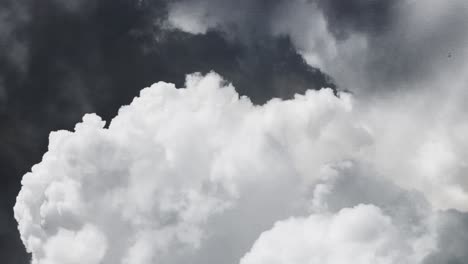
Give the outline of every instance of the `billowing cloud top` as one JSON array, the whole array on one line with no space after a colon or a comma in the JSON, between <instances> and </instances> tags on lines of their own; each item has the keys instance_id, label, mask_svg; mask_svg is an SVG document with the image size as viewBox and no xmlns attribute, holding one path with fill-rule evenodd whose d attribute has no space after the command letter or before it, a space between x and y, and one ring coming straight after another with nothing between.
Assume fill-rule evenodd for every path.
<instances>
[{"instance_id":1,"label":"billowing cloud top","mask_svg":"<svg viewBox=\"0 0 468 264\"><path fill-rule=\"evenodd\" d=\"M468 141L464 135L468 127L455 116L450 120L430 116L420 105L407 105L401 97L376 103L363 103L345 92L336 97L331 89L311 91L286 101L276 99L257 107L247 97L242 97L216 73L194 74L187 77L186 88L176 89L173 84L161 82L143 90L131 104L123 107L108 126L96 115L86 115L73 132L61 131L51 133L49 148L42 161L24 176L20 193L14 210L23 242L32 254L34 264L109 263L147 264L152 263L240 263L244 264L283 263L343 263L351 259L358 263L447 263L465 258L466 232L461 235L450 222L464 222L468 201L468 186L463 176L466 172L465 157ZM438 98L451 106L447 111L457 113L464 107L456 97ZM417 93L429 100L433 93Z\"/></svg>"}]
</instances>

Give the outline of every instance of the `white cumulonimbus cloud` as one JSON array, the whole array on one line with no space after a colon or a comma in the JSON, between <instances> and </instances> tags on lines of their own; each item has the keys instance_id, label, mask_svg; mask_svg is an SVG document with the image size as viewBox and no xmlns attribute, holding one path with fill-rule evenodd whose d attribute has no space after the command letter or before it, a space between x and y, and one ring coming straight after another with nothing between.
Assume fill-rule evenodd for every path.
<instances>
[{"instance_id":1,"label":"white cumulonimbus cloud","mask_svg":"<svg viewBox=\"0 0 468 264\"><path fill-rule=\"evenodd\" d=\"M468 150L468 124L463 121L463 91L457 88L449 89L447 96L421 91L364 103L346 93L335 95L331 89L312 90L291 100L274 99L261 106L254 106L247 97L242 97L216 73L187 75L186 88L178 89L172 84L160 82L144 90L130 105L122 107L107 129L101 118L94 114L86 115L73 132L59 131L51 133L48 153L24 177L14 210L23 242L33 258L33 264L116 263L139 264L162 263L239 263L243 264L302 263L344 263L351 259L356 263L436 263L440 261L454 261L467 256L462 249L467 237L450 235L458 232L445 223L461 221L468 209L468 183L463 177L468 170L464 158ZM445 110L427 109L424 104L412 103L416 97L430 103L435 97ZM445 237L453 237L453 241L447 242Z\"/></svg>"}]
</instances>

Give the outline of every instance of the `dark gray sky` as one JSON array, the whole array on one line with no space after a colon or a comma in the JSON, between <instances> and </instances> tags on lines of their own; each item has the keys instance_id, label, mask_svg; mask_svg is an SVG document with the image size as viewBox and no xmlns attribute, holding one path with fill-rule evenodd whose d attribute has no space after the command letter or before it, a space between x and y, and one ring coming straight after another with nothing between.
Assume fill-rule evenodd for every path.
<instances>
[{"instance_id":1,"label":"dark gray sky","mask_svg":"<svg viewBox=\"0 0 468 264\"><path fill-rule=\"evenodd\" d=\"M432 11L422 2L406 0L371 1L361 0L312 0L306 1L268 0L194 0L168 1L146 0L0 0L0 258L2 263L28 263L28 257L20 240L12 210L22 177L41 157L47 148L48 135L51 130L71 129L85 113L96 112L106 120L111 120L121 105L128 104L139 91L157 81L168 81L182 87L186 73L215 71L234 84L240 95L247 95L255 104L262 104L272 98L288 99L307 90L328 87L364 94L382 94L391 89L412 89L431 79L462 68L467 45L468 8L461 0L446 4L433 0L435 8L443 9L436 19L431 21ZM438 258L449 259L445 255Z\"/></svg>"}]
</instances>

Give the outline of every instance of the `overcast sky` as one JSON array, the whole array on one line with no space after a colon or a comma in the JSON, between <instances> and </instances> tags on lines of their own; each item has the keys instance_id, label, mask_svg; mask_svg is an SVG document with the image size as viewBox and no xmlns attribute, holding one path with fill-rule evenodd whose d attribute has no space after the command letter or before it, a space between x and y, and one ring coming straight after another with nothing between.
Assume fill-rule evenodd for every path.
<instances>
[{"instance_id":1,"label":"overcast sky","mask_svg":"<svg viewBox=\"0 0 468 264\"><path fill-rule=\"evenodd\" d=\"M0 262L4 263L58 264L75 263L240 263L244 264L283 263L342 263L352 257L360 263L467 263L468 233L468 165L464 159L468 153L467 93L468 76L468 3L464 0L237 0L2 0L0 6ZM55 130L76 131L51 134Z\"/></svg>"}]
</instances>

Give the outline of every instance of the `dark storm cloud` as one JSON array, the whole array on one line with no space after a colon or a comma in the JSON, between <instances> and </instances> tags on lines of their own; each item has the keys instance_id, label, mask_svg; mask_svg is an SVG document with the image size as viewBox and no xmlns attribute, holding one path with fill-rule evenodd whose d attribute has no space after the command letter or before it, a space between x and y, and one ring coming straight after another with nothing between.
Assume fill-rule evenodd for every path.
<instances>
[{"instance_id":1,"label":"dark storm cloud","mask_svg":"<svg viewBox=\"0 0 468 264\"><path fill-rule=\"evenodd\" d=\"M322 9L328 23L329 30L338 38L345 38L349 33L359 32L367 34L377 34L388 30L395 17L396 6L399 0L317 0L318 6Z\"/></svg>"},{"instance_id":2,"label":"dark storm cloud","mask_svg":"<svg viewBox=\"0 0 468 264\"><path fill-rule=\"evenodd\" d=\"M186 72L215 70L232 77L234 82L236 74L249 68L252 74L266 81L273 72L277 76L285 75L288 79L304 79L313 88L331 85L323 74L308 66L294 50L288 38L276 38L260 39L249 46L236 42L226 42L222 35L214 31L202 36L195 36L175 31L162 31L157 24L164 19L165 4L157 1L139 2L121 0L117 1L86 1L82 0L70 7L65 2L53 1L31 4L30 23L22 30L29 55L23 66L27 70L23 73L9 61L4 66L4 81L6 88L6 97L11 99L14 105L25 91L33 104L36 99L55 100L50 95L62 94L61 100L70 101L87 110L93 110L87 98L106 100L110 95L98 91L109 87L133 97L135 91L157 80L175 81L180 84ZM245 87L245 92L257 89L266 89L256 93L261 97L251 96L256 103L262 103L269 98L279 95L277 87L260 88L261 81L245 81L245 84L254 83L253 87ZM58 102L54 102L50 108L58 107ZM75 87L88 87L82 91ZM300 91L307 87L298 87ZM15 104L20 108L24 104ZM118 105L124 102L114 102Z\"/></svg>"},{"instance_id":3,"label":"dark storm cloud","mask_svg":"<svg viewBox=\"0 0 468 264\"><path fill-rule=\"evenodd\" d=\"M468 253L466 250L466 246L468 243L468 214L456 211L457 210L448 210L450 211L441 212L441 221L438 243L439 250L433 253L426 258L424 264L436 264L440 263L455 264L459 264L466 263L468 257Z\"/></svg>"},{"instance_id":4,"label":"dark storm cloud","mask_svg":"<svg viewBox=\"0 0 468 264\"><path fill-rule=\"evenodd\" d=\"M268 38L271 32L271 24L276 18L276 13L281 6L288 2L283 0L275 0L271 1L265 0L242 0L238 1L226 0L202 0L198 1L182 0L176 0L169 3L169 22L173 21L185 16L190 17L195 16L199 21L201 28L216 28L224 31L228 33L228 37L240 39L243 41L254 41L263 38ZM182 29L186 25L189 32L193 26L188 23L185 25L182 24Z\"/></svg>"},{"instance_id":5,"label":"dark storm cloud","mask_svg":"<svg viewBox=\"0 0 468 264\"><path fill-rule=\"evenodd\" d=\"M321 35L332 52L328 54L309 44L311 39L318 38L318 33L307 29L311 26L306 22L311 19L305 12L295 19L294 28L296 33L293 42L295 46L302 48L305 54L309 53L316 54L322 61L322 70L331 75L339 86L364 94L378 94L400 90L418 89L431 84L443 78L451 78L447 74L462 74L466 58L468 43L466 28L468 24L468 5L466 1L460 0L445 2L435 0L421 1L400 0L396 1L336 1L317 1L317 7L322 12L326 27L331 36ZM298 8L306 8L305 4ZM304 32L302 35L296 32Z\"/></svg>"},{"instance_id":6,"label":"dark storm cloud","mask_svg":"<svg viewBox=\"0 0 468 264\"><path fill-rule=\"evenodd\" d=\"M444 3L437 1L428 1L424 2L399 0L317 0L317 5L322 11L329 30L339 43L354 35L360 35L367 39L367 47L362 54L355 55L363 64L365 75L363 79L367 80L367 87L362 87L371 93L397 89L418 85L419 82L433 78L441 74L441 68L459 68L468 43L466 39L466 25L468 25L468 6L465 1L452 1ZM349 66L358 65L359 60L349 60ZM452 53L457 55L459 57L452 57ZM350 89L360 89L355 86ZM350 84L340 83L344 85Z\"/></svg>"},{"instance_id":7,"label":"dark storm cloud","mask_svg":"<svg viewBox=\"0 0 468 264\"><path fill-rule=\"evenodd\" d=\"M193 35L175 30L168 30L161 27L166 14L166 3L158 1L103 0L99 1L33 1L24 0L20 1L6 1L0 4L0 79L0 125L1 169L0 248L3 263L27 263L27 256L19 239L11 209L20 186L20 178L32 165L40 160L40 154L46 150L48 132L52 130L69 129L87 112L96 112L108 120L115 115L119 107L130 102L140 89L160 80L172 82L182 86L186 73L198 71L203 72L215 70L237 86L241 94L250 96L254 102L261 104L273 97L291 98L294 93L334 85L325 74L307 65L287 37L262 37L247 44L237 40L230 39L223 33L211 31L203 35Z\"/></svg>"},{"instance_id":8,"label":"dark storm cloud","mask_svg":"<svg viewBox=\"0 0 468 264\"><path fill-rule=\"evenodd\" d=\"M295 47L303 52L316 54L324 64L319 65L324 72L334 77L338 85L344 88L371 94L402 89L417 89L423 81L437 78L444 72L454 72L462 68L468 44L466 36L466 25L468 25L468 3L463 0L458 0L447 2L436 1L382 0L353 0L267 1L257 0L251 1L213 0L191 1L171 1L171 13L176 25L184 30L184 17L188 26L199 23L198 28L185 28L189 32L194 30L203 32L202 28L213 28L224 31L230 38L239 39L246 43L260 39L267 39L279 34L290 36ZM322 32L311 30L315 25L310 23L320 23L319 16L323 16L329 36L321 36ZM332 54L325 54L323 46L328 46ZM362 39L362 43L356 43L351 40ZM282 24L290 25L285 29L281 28Z\"/></svg>"},{"instance_id":9,"label":"dark storm cloud","mask_svg":"<svg viewBox=\"0 0 468 264\"><path fill-rule=\"evenodd\" d=\"M197 1L180 0L171 2L169 6L169 23L178 28L196 34L203 34L208 28L224 31L230 39L236 39L246 43L269 39L279 35L289 36L294 46L305 54L311 53L319 59L318 67L336 79L338 86L371 94L385 91L418 86L418 82L432 78L440 73L440 69L447 67L455 69L463 63L465 47L468 45L465 32L468 21L468 6L465 1L457 0L444 3L437 1L426 2L403 0L328 0L262 1L203 0ZM321 32L316 28L323 20L325 24L326 32ZM447 61L449 54L457 54L450 57L452 61ZM362 39L360 43L351 40Z\"/></svg>"},{"instance_id":10,"label":"dark storm cloud","mask_svg":"<svg viewBox=\"0 0 468 264\"><path fill-rule=\"evenodd\" d=\"M266 0L242 0L238 1L228 0L202 0L198 1L182 0L171 2L170 6L175 15L199 16L201 24L207 27L219 28L246 40L267 36L273 31L274 24L285 7L289 5L302 2L295 0L291 1L279 0L268 1ZM396 8L400 0L351 0L347 1L343 0L310 0L308 1L303 1L303 4L316 4L317 8L323 11L323 13L328 23L329 30L338 38L343 38L350 34L357 32L368 34L377 34L388 29L392 23L395 16Z\"/></svg>"},{"instance_id":11,"label":"dark storm cloud","mask_svg":"<svg viewBox=\"0 0 468 264\"><path fill-rule=\"evenodd\" d=\"M24 71L24 67L26 63L28 52L23 33L24 28L30 20L28 9L21 1L3 1L0 5L0 47L2 51L0 54L0 58L3 67L3 62L7 62L16 66L17 70Z\"/></svg>"},{"instance_id":12,"label":"dark storm cloud","mask_svg":"<svg viewBox=\"0 0 468 264\"><path fill-rule=\"evenodd\" d=\"M43 135L36 134L27 123L21 122L18 116L2 114L0 116L0 171L1 175L0 190L0 252L2 263L28 263L24 248L18 235L17 228L17 224L12 218L13 213L11 207L14 204L20 183L20 178L17 173L23 173L31 164L35 163L40 156L39 150L41 149L38 143Z\"/></svg>"},{"instance_id":13,"label":"dark storm cloud","mask_svg":"<svg viewBox=\"0 0 468 264\"><path fill-rule=\"evenodd\" d=\"M367 68L369 80L376 86L384 86L413 85L425 80L438 78L447 72L456 72L463 68L468 42L466 31L466 25L468 25L468 4L464 1L455 0L445 4L435 3L440 5L438 14L431 19L430 8L425 10L414 2L408 2L404 5L399 6L399 15L395 18L400 20L394 24L392 28L380 36L369 39L369 58ZM432 5L428 1L426 5Z\"/></svg>"}]
</instances>

